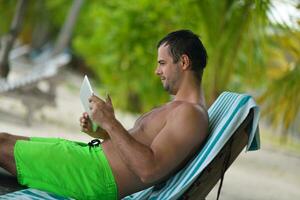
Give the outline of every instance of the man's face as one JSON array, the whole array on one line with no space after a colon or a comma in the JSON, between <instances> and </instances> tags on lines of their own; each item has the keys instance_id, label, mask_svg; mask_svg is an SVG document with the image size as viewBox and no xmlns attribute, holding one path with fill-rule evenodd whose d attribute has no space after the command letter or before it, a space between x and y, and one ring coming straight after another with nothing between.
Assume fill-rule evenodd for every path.
<instances>
[{"instance_id":1,"label":"man's face","mask_svg":"<svg viewBox=\"0 0 300 200\"><path fill-rule=\"evenodd\" d=\"M158 64L156 69L155 72L160 78L162 82L163 86L170 94L174 95L177 93L181 76L181 71L180 67L179 62L175 63L174 64L173 59L170 54L168 49L168 45L162 44L158 49Z\"/></svg>"}]
</instances>

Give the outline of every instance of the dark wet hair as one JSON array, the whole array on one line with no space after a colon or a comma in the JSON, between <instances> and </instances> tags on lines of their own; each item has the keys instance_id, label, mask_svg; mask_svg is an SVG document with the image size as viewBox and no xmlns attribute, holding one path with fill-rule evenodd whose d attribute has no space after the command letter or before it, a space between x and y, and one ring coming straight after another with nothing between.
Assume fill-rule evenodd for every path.
<instances>
[{"instance_id":1,"label":"dark wet hair","mask_svg":"<svg viewBox=\"0 0 300 200\"><path fill-rule=\"evenodd\" d=\"M191 68L196 74L197 78L201 79L202 78L202 74L207 62L207 54L206 50L198 36L191 31L189 30L179 30L170 33L163 38L158 42L157 47L158 48L162 45L168 45L169 47L169 52L173 59L173 63L177 63L182 55L185 54L188 56L191 62Z\"/></svg>"}]
</instances>

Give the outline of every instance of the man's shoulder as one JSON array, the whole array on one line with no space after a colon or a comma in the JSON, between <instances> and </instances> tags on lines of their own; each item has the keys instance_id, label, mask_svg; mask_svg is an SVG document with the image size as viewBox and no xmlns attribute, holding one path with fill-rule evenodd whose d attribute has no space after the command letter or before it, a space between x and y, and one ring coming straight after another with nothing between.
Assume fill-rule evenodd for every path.
<instances>
[{"instance_id":1,"label":"man's shoulder","mask_svg":"<svg viewBox=\"0 0 300 200\"><path fill-rule=\"evenodd\" d=\"M183 102L176 106L172 111L167 118L167 123L172 133L172 134L181 135L181 134L185 136L189 135L194 137L198 137L200 132L201 137L206 135L207 134L208 126L208 117L207 110L202 106L195 104L194 104Z\"/></svg>"},{"instance_id":2,"label":"man's shoulder","mask_svg":"<svg viewBox=\"0 0 300 200\"><path fill-rule=\"evenodd\" d=\"M171 117L182 118L186 118L187 116L189 120L193 120L193 119L197 120L206 121L208 118L207 110L204 105L190 103L188 102L180 102L176 108L174 108L170 114Z\"/></svg>"}]
</instances>

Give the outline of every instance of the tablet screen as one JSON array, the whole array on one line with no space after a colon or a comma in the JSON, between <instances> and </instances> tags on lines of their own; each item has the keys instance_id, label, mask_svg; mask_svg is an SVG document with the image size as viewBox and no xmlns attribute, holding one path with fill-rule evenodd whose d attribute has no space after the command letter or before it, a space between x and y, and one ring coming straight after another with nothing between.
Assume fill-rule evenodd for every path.
<instances>
[{"instance_id":1,"label":"tablet screen","mask_svg":"<svg viewBox=\"0 0 300 200\"><path fill-rule=\"evenodd\" d=\"M91 112L90 114L89 103L89 99L94 93L92 89L91 85L87 76L85 75L84 79L81 86L80 93L80 98L85 111L89 114L90 117Z\"/></svg>"}]
</instances>

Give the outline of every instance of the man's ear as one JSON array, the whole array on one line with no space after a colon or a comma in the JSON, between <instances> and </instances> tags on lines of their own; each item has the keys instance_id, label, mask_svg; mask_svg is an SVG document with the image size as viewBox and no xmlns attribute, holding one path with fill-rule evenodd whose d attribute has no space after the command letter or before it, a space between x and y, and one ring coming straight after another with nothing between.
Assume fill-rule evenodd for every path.
<instances>
[{"instance_id":1,"label":"man's ear","mask_svg":"<svg viewBox=\"0 0 300 200\"><path fill-rule=\"evenodd\" d=\"M186 54L183 54L181 57L181 62L183 71L184 70L186 70L190 68L191 64L190 62L191 62L189 58Z\"/></svg>"}]
</instances>

